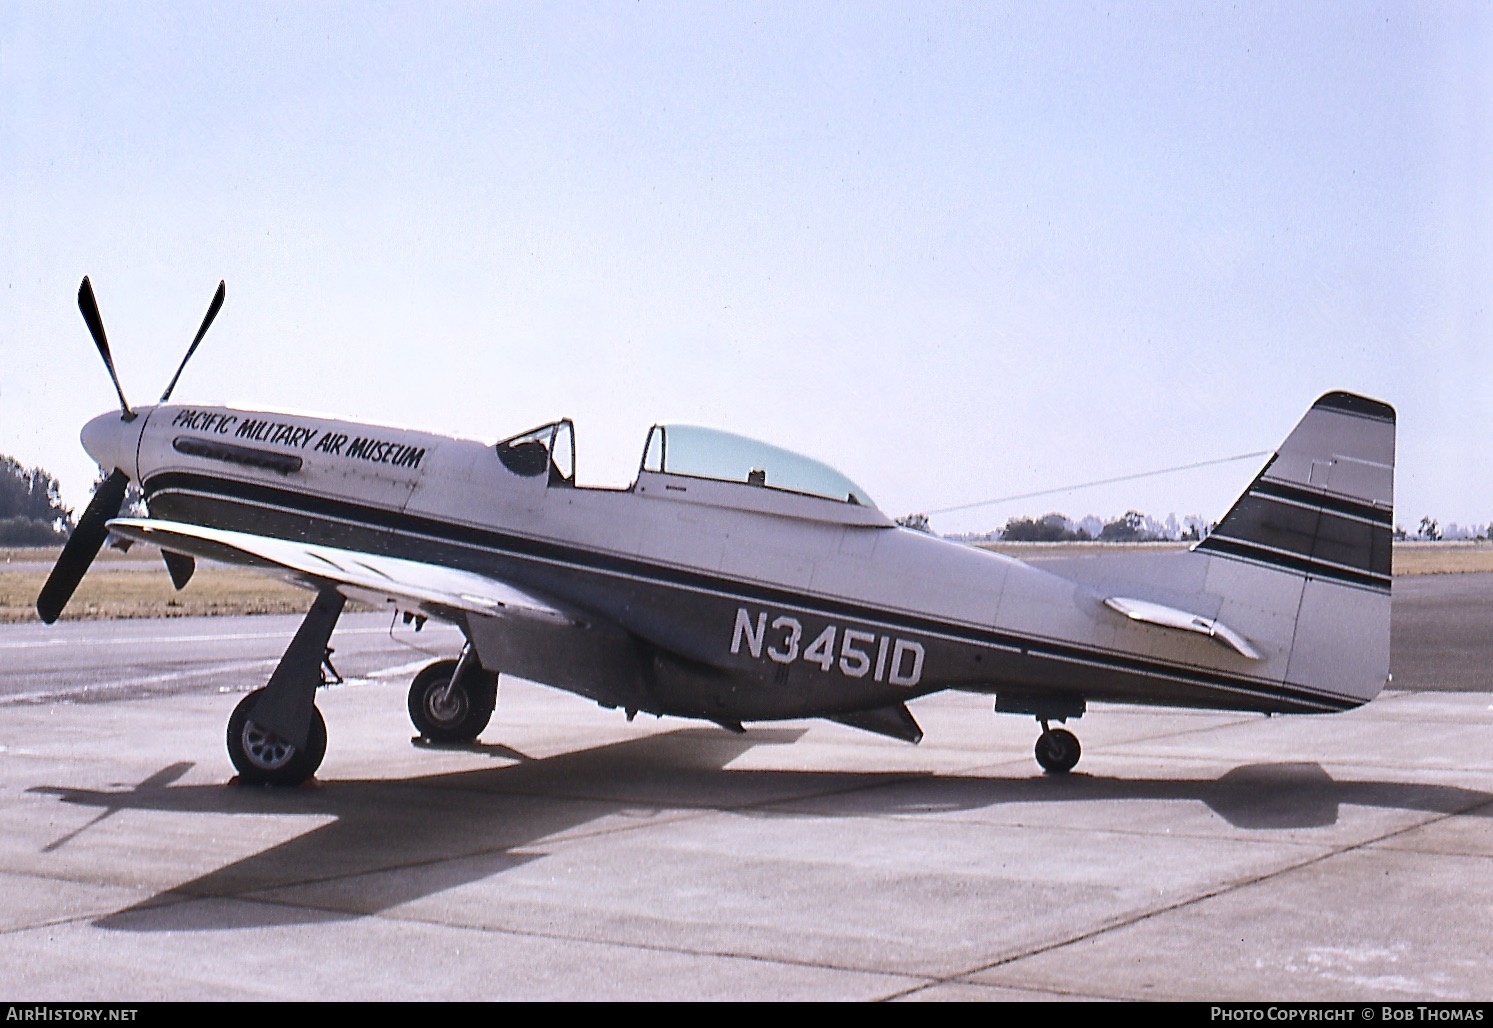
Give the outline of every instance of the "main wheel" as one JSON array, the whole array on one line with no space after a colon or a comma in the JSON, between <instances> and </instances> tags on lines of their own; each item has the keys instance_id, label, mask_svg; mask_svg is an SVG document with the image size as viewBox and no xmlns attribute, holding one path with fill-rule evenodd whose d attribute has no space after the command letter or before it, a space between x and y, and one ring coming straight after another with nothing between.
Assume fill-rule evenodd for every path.
<instances>
[{"instance_id":1,"label":"main wheel","mask_svg":"<svg viewBox=\"0 0 1493 1028\"><path fill-rule=\"evenodd\" d=\"M1050 774L1066 774L1078 763L1081 753L1081 747L1075 735L1065 729L1052 729L1043 732L1036 743L1035 756L1044 771Z\"/></svg>"},{"instance_id":2,"label":"main wheel","mask_svg":"<svg viewBox=\"0 0 1493 1028\"><path fill-rule=\"evenodd\" d=\"M266 690L260 689L245 696L234 709L227 726L227 747L231 761L239 773L240 781L246 784L265 784L279 786L299 785L313 776L323 759L327 744L327 732L321 713L314 706L308 737L304 747L297 747L275 734L259 726L248 715Z\"/></svg>"},{"instance_id":3,"label":"main wheel","mask_svg":"<svg viewBox=\"0 0 1493 1028\"><path fill-rule=\"evenodd\" d=\"M467 676L467 687L457 686L448 689L457 666L456 660L442 660L427 666L414 679L408 696L408 709L412 722L423 738L437 743L461 743L474 741L488 724L496 705L496 676L486 671Z\"/></svg>"}]
</instances>

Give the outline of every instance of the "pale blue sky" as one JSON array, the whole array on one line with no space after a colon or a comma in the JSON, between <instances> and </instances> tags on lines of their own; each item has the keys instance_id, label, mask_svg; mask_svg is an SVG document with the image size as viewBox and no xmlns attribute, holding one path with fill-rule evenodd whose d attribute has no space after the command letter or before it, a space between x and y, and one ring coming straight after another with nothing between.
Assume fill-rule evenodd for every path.
<instances>
[{"instance_id":1,"label":"pale blue sky","mask_svg":"<svg viewBox=\"0 0 1493 1028\"><path fill-rule=\"evenodd\" d=\"M1397 519L1412 529L1423 513L1462 523L1493 520L1493 332L1493 8L1486 4L849 3L119 4L1 1L0 21L0 450L53 470L80 508L93 475L76 430L115 398L74 304L79 278L92 276L128 396L150 403L170 376L221 277L229 300L173 398L284 406L496 439L561 415L575 417L581 481L629 481L652 421L695 421L757 436L837 465L894 515L1274 447L1318 394L1343 387L1392 402L1401 416ZM1246 464L934 519L944 532L996 527L1014 513L1220 515L1254 469Z\"/></svg>"}]
</instances>

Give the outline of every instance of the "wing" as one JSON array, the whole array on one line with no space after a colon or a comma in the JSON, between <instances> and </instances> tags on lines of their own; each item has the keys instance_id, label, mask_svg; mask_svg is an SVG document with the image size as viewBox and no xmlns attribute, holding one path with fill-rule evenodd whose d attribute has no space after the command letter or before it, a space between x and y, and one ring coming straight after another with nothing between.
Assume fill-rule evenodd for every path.
<instances>
[{"instance_id":1,"label":"wing","mask_svg":"<svg viewBox=\"0 0 1493 1028\"><path fill-rule=\"evenodd\" d=\"M577 623L577 617L551 602L486 575L417 561L155 519L113 519L107 525L115 536L160 546L163 550L227 563L254 567L313 590L334 584L345 596L457 621L463 613L489 616L512 615L538 619L558 625Z\"/></svg>"}]
</instances>

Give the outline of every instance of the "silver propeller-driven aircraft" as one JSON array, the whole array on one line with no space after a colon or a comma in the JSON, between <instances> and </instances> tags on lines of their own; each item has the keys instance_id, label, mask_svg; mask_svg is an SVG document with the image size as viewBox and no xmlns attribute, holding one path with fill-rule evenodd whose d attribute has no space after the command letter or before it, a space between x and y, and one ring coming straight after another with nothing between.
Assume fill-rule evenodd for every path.
<instances>
[{"instance_id":1,"label":"silver propeller-driven aircraft","mask_svg":"<svg viewBox=\"0 0 1493 1028\"><path fill-rule=\"evenodd\" d=\"M55 621L106 539L159 545L177 589L191 577L196 557L249 566L297 583L316 595L266 686L245 696L228 721L228 752L243 781L293 785L315 774L328 740L315 698L333 629L348 598L378 604L411 619L451 621L466 637L458 658L435 662L414 677L407 706L418 732L432 742L472 742L490 722L501 672L548 684L627 712L703 719L739 732L745 722L819 717L915 743L922 737L907 701L944 689L990 694L995 711L1032 716L1042 725L1035 756L1048 773L1067 773L1079 759L1078 739L1050 723L1081 717L1090 701L1281 713L1339 712L1369 702L1388 682L1395 411L1385 403L1341 391L1320 397L1208 538L1165 561L1089 558L1073 578L897 525L845 476L799 454L703 427L657 424L648 435L635 482L622 490L577 484L573 424L565 418L494 443L318 417L168 402L181 368L156 406L130 408L118 381L92 288L84 278L78 303L119 395L121 410L94 417L82 430L83 447L108 471L36 602L42 620ZM141 485L151 517L118 517L129 482ZM223 303L222 284L182 364L183 368Z\"/></svg>"}]
</instances>

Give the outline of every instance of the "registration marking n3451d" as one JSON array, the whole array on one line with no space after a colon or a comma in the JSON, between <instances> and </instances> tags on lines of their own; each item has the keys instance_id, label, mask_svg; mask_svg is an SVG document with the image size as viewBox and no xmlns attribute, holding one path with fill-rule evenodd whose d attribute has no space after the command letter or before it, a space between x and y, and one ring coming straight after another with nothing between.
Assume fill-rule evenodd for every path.
<instances>
[{"instance_id":1,"label":"registration marking n3451d","mask_svg":"<svg viewBox=\"0 0 1493 1028\"><path fill-rule=\"evenodd\" d=\"M753 659L766 659L785 665L800 660L816 664L825 672L836 670L845 676L860 679L871 673L874 681L905 687L915 687L920 680L925 655L923 646L916 641L881 635L864 629L827 625L805 647L803 623L794 616L783 614L770 619L767 611L759 611L754 619L746 608L740 606L736 613L730 652L739 655L744 644Z\"/></svg>"}]
</instances>

